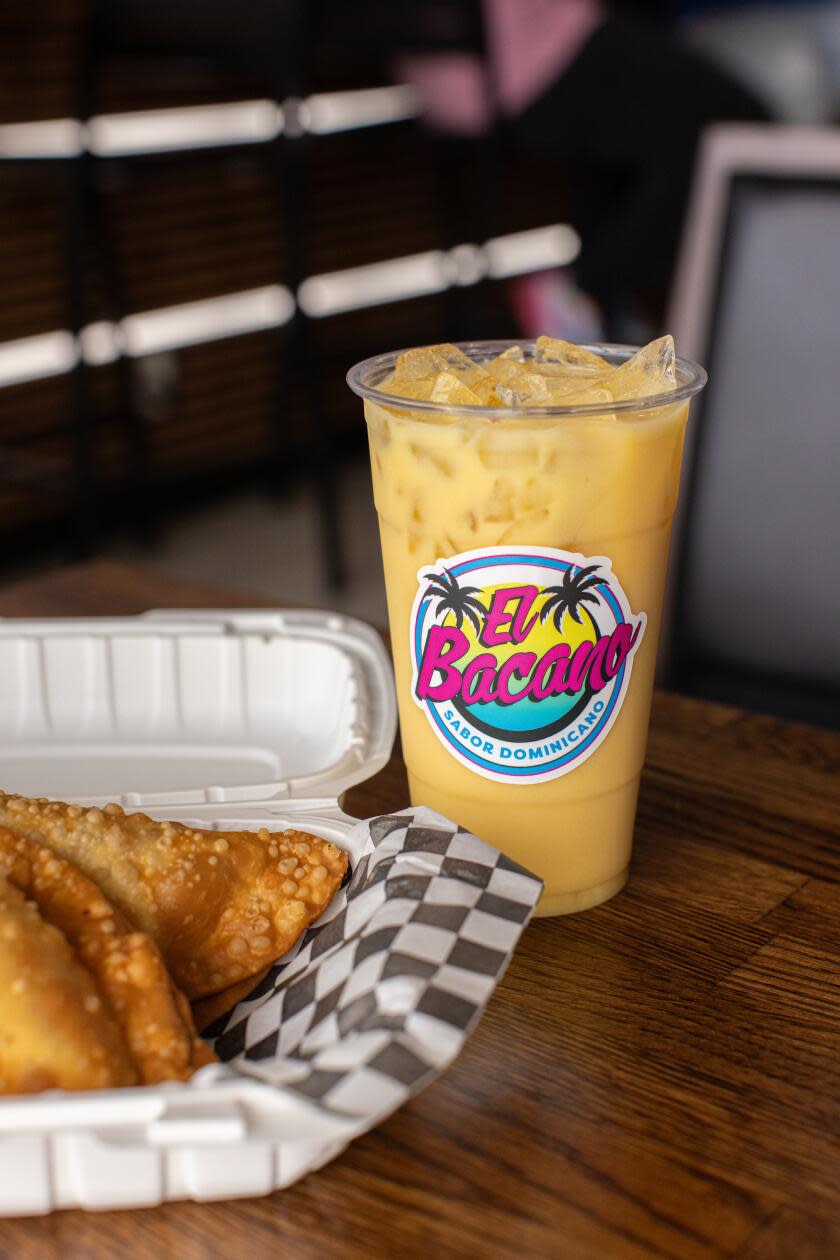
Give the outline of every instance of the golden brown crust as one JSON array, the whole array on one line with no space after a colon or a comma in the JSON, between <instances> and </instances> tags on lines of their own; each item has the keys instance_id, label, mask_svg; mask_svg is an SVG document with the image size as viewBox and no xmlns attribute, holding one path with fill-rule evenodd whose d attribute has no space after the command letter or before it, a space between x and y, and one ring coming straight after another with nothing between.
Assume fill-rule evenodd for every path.
<instances>
[{"instance_id":1,"label":"golden brown crust","mask_svg":"<svg viewBox=\"0 0 840 1260\"><path fill-rule=\"evenodd\" d=\"M196 1034L188 1002L173 986L157 946L147 934L135 931L124 915L110 905L97 886L71 863L48 848L0 826L0 875L36 904L43 920L61 933L91 978L120 1030L142 1085L189 1078L199 1065L212 1061L214 1056Z\"/></svg>"},{"instance_id":2,"label":"golden brown crust","mask_svg":"<svg viewBox=\"0 0 840 1260\"><path fill-rule=\"evenodd\" d=\"M304 832L225 832L194 829L176 822L157 822L140 813L127 814L116 804L94 809L0 793L0 825L44 844L76 864L130 920L156 939L176 983L191 1000L221 991L259 972L290 949L307 926L321 914L341 883L348 864L347 854L331 844Z\"/></svg>"},{"instance_id":3,"label":"golden brown crust","mask_svg":"<svg viewBox=\"0 0 840 1260\"><path fill-rule=\"evenodd\" d=\"M61 932L41 917L36 906L17 888L0 877L0 1094L32 1093L51 1088L71 1090L96 1089L137 1084L137 1076L115 1018L100 995L90 974L77 958Z\"/></svg>"}]
</instances>

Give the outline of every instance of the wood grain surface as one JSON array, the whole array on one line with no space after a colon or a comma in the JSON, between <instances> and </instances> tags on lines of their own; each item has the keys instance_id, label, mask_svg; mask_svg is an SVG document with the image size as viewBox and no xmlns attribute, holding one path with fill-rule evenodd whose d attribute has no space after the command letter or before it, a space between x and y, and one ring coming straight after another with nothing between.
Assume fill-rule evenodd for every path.
<instances>
[{"instance_id":1,"label":"wood grain surface","mask_svg":"<svg viewBox=\"0 0 840 1260\"><path fill-rule=\"evenodd\" d=\"M285 1192L261 1199L95 1214L67 1211L41 1219L0 1221L0 1255L24 1260L125 1256L171 1260L246 1257L559 1257L563 1260L713 1260L833 1260L840 1255L840 739L835 734L662 693L656 698L630 886L608 905L580 916L533 922L474 1036L451 1071L327 1167ZM153 606L254 605L262 601L179 584L133 568L99 563L0 590L0 614L19 616L129 613ZM407 804L404 768L397 754L382 773L347 797L350 811L368 815Z\"/></svg>"}]
</instances>

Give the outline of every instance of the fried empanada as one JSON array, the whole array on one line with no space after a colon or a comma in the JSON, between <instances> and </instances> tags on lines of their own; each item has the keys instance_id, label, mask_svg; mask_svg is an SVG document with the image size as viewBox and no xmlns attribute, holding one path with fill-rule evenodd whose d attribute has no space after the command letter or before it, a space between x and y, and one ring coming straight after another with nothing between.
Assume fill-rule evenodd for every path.
<instances>
[{"instance_id":1,"label":"fried empanada","mask_svg":"<svg viewBox=\"0 0 840 1260\"><path fill-rule=\"evenodd\" d=\"M198 1067L216 1059L207 1045L197 1036L188 1002L171 981L158 947L148 934L136 931L121 912L112 907L98 887L69 861L39 843L0 827L0 874L35 904L43 920L61 932L81 964L87 969L120 1030L141 1085L189 1078Z\"/></svg>"},{"instance_id":2,"label":"fried empanada","mask_svg":"<svg viewBox=\"0 0 840 1260\"><path fill-rule=\"evenodd\" d=\"M257 973L215 994L197 1000L192 1003L192 1012L196 1027L201 1031L206 1030L216 1019L232 1010L237 1004L247 998L262 981L271 969L269 965Z\"/></svg>"},{"instance_id":3,"label":"fried empanada","mask_svg":"<svg viewBox=\"0 0 840 1260\"><path fill-rule=\"evenodd\" d=\"M42 918L37 907L18 889L0 877L0 1094L31 1093L53 1088L80 1090L135 1085L138 1078L116 1020L102 999L92 977L76 956L62 933Z\"/></svg>"},{"instance_id":4,"label":"fried empanada","mask_svg":"<svg viewBox=\"0 0 840 1260\"><path fill-rule=\"evenodd\" d=\"M303 932L323 911L342 882L348 863L347 854L328 842L303 832L225 832L194 829L177 822L157 822L140 813L127 813L117 804L91 808L0 793L0 825L44 844L76 864L130 920L156 940L177 986L192 1000L221 991L258 972L287 952Z\"/></svg>"}]
</instances>

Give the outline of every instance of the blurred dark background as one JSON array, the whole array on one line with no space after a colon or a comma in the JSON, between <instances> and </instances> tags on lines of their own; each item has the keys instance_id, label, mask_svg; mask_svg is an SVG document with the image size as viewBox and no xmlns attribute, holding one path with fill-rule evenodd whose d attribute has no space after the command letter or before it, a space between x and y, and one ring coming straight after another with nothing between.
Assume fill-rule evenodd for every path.
<instances>
[{"instance_id":1,"label":"blurred dark background","mask_svg":"<svg viewBox=\"0 0 840 1260\"><path fill-rule=\"evenodd\" d=\"M837 118L840 41L837 5L685 4L675 11L656 0L579 11L586 33L523 107L504 107L506 49L488 38L486 5L443 0L429 4L284 0L240 6L218 0L44 0L0 10L0 529L3 576L102 553L136 559L174 573L260 589L283 598L342 607L382 621L384 608L359 404L343 382L349 364L386 348L446 340L583 329L636 341L659 333L673 300L673 271L698 144L707 123L725 120L832 127ZM464 128L442 91L427 118L415 68L441 56L480 60L492 100L488 120ZM554 276L555 287L527 287L532 276ZM559 302L558 327L543 325Z\"/></svg>"},{"instance_id":2,"label":"blurred dark background","mask_svg":"<svg viewBox=\"0 0 840 1260\"><path fill-rule=\"evenodd\" d=\"M202 143L202 119L186 116L187 136L169 153L164 119L147 116L123 156L117 130L111 152L39 161L27 156L0 166L0 253L4 280L0 341L7 342L279 284L292 293L308 277L472 241L488 190L477 186L474 145L430 135L414 120L354 126L352 97L330 133L296 135L300 123L288 116L277 140L262 140L260 110L241 110L230 126L250 143ZM7 386L0 391L0 520L7 564L35 557L37 545L58 544L70 554L98 549L129 525L151 536L183 502L260 479L278 494L305 457L341 457L364 449L359 409L343 380L351 362L387 347L443 340L467 329L473 334L515 332L502 285L489 283L470 293L467 317L461 288L309 320L280 310L276 327L207 341L188 321L168 339L189 344ZM318 3L257 6L237 41L237 5L85 3L54 0L31 9L7 7L2 18L3 73L0 77L0 121L7 124L241 102L291 99L381 87L389 82L387 49L367 37L363 4L353 5L354 21L325 27L336 6ZM563 174L524 170L493 181L493 220L500 233L563 219ZM18 145L49 148L53 137L33 130ZM395 107L386 97L369 110L374 122ZM218 311L221 329L237 312ZM198 128L197 148L190 148L190 124ZM207 119L210 133L226 119ZM40 370L22 359L21 373Z\"/></svg>"}]
</instances>

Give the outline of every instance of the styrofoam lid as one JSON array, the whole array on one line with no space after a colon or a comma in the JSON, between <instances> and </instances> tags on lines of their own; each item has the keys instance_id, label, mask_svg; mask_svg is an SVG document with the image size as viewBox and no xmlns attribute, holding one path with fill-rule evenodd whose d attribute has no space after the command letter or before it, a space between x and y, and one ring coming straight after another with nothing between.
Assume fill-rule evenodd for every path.
<instances>
[{"instance_id":1,"label":"styrofoam lid","mask_svg":"<svg viewBox=\"0 0 840 1260\"><path fill-rule=\"evenodd\" d=\"M335 797L380 769L390 754L396 727L396 708L390 663L379 635L364 623L344 616L310 611L162 611L119 619L0 620L0 785L7 791L64 798L88 804L117 799L128 807L255 802L289 798Z\"/></svg>"}]
</instances>

